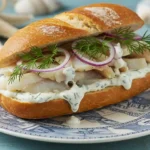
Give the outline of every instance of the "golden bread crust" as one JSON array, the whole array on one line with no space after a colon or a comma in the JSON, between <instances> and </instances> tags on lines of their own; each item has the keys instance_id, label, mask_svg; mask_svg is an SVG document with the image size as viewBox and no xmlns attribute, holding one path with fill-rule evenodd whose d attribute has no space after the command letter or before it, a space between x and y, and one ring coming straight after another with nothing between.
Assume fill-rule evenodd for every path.
<instances>
[{"instance_id":1,"label":"golden bread crust","mask_svg":"<svg viewBox=\"0 0 150 150\"><path fill-rule=\"evenodd\" d=\"M84 7L77 8L71 11L72 12L77 14L81 14L91 19L94 24L98 27L98 30L103 32L106 31L112 30L116 28L124 27L129 26L133 28L133 30L136 30L142 27L144 23L143 21L136 13L129 9L123 6L115 4L101 3L99 4L93 4L86 6L82 6ZM101 8L101 9L98 13L98 10L94 10L94 8ZM102 14L100 16L100 13L104 13ZM103 18L105 16L108 18ZM110 19L112 20L109 20Z\"/></svg>"},{"instance_id":2,"label":"golden bread crust","mask_svg":"<svg viewBox=\"0 0 150 150\"><path fill-rule=\"evenodd\" d=\"M30 119L40 119L65 115L72 114L74 113L71 110L70 106L67 101L61 99L57 100L54 100L47 102L39 104L35 103L25 103L19 102L13 99L0 95L0 103L2 107L12 114L21 118ZM128 99L144 91L150 87L150 72L146 77L139 79L132 80L134 81L130 90L125 90L122 86L116 87L111 87L107 88L104 90L95 92L91 92L86 94L81 102L78 112L82 112L87 111L94 109L103 107L108 105L117 103Z\"/></svg>"},{"instance_id":3,"label":"golden bread crust","mask_svg":"<svg viewBox=\"0 0 150 150\"><path fill-rule=\"evenodd\" d=\"M110 30L121 27L130 26L135 30L141 27L144 23L138 16L138 15L129 9L125 7L119 5L113 4L92 4L94 5L90 5L74 9L66 14L64 13L59 16L58 14L55 18L50 18L35 22L22 29L17 32L6 42L4 46L0 51L0 67L5 67L17 61L17 54L22 52L29 51L32 46L44 47L50 44L59 43L76 39L87 36L90 36L94 34L98 34ZM61 16L66 16L68 15L77 18L77 22L80 21L80 27L81 25L80 29L75 21L75 23L68 24L70 21L70 19L66 20L63 20ZM84 8L88 8L94 12L89 11ZM92 8L98 8L98 12L94 9ZM86 26L86 28L83 27Z\"/></svg>"}]
</instances>

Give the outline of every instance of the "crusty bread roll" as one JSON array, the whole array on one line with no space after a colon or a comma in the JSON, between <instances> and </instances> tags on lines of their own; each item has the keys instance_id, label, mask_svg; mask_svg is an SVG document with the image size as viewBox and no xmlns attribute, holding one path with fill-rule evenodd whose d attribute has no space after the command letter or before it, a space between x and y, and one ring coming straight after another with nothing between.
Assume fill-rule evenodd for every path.
<instances>
[{"instance_id":1,"label":"crusty bread roll","mask_svg":"<svg viewBox=\"0 0 150 150\"><path fill-rule=\"evenodd\" d=\"M4 46L0 51L0 67L4 67L8 66L12 64L18 60L17 54L21 52L25 52L29 51L32 46L42 47L43 48L50 44L56 43L61 44L62 42L71 41L86 36L97 35L101 33L110 31L117 28L130 26L134 30L140 29L144 23L138 16L138 15L126 7L114 4L93 4L88 6L80 7L68 12L63 13L54 17L35 22L20 30L6 42ZM12 114L22 118L31 119L38 119L51 117L65 115L74 113L71 110L70 106L65 100L61 99L51 101L44 103L26 103L20 102L14 99L9 98L3 95L0 95L0 102L3 107ZM150 86L150 74L147 74L147 76L143 78L134 80L129 91L120 86L116 87L110 87L100 91L94 92L86 93L80 105L78 112L88 111L89 110L117 103L132 97L149 88Z\"/></svg>"}]
</instances>

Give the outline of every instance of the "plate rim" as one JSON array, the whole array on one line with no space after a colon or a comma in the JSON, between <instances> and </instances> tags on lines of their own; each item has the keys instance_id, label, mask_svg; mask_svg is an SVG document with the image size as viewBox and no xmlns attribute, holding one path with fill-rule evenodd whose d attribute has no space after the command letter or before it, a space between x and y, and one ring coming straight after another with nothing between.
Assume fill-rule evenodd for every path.
<instances>
[{"instance_id":1,"label":"plate rim","mask_svg":"<svg viewBox=\"0 0 150 150\"><path fill-rule=\"evenodd\" d=\"M31 140L44 142L53 143L71 144L86 144L103 143L115 142L127 140L134 139L142 137L149 135L150 135L150 130L142 131L140 132L130 133L123 136L120 136L112 138L113 137L105 138L101 138L93 139L95 138L87 139L77 139L61 138L44 137L41 137L36 135L32 135L16 132L1 128L0 127L0 132L4 134L19 138Z\"/></svg>"}]
</instances>

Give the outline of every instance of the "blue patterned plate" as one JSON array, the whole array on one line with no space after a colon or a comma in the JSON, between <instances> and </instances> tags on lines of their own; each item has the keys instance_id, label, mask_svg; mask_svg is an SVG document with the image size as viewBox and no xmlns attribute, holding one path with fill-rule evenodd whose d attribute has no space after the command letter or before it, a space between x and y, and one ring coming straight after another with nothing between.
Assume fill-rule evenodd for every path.
<instances>
[{"instance_id":1,"label":"blue patterned plate","mask_svg":"<svg viewBox=\"0 0 150 150\"><path fill-rule=\"evenodd\" d=\"M56 118L52 119L38 120L31 121L20 119L11 115L1 108L0 109L0 131L7 134L19 137L35 140L51 142L68 143L96 143L105 142L116 141L134 138L144 136L150 134L150 91L147 91L142 94L126 101L121 103L100 109L79 114L73 115L80 120L80 124L73 125L69 124L67 120L71 117L69 116Z\"/></svg>"}]
</instances>

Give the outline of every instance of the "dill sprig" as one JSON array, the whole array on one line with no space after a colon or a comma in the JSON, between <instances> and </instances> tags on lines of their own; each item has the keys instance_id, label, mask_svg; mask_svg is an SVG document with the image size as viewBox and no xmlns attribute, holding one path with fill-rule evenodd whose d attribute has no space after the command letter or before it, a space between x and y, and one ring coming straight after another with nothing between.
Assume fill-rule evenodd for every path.
<instances>
[{"instance_id":1,"label":"dill sprig","mask_svg":"<svg viewBox=\"0 0 150 150\"><path fill-rule=\"evenodd\" d=\"M43 59L42 63L38 66L39 69L43 69L49 67L49 65L53 63L54 61L54 59L58 52L57 45L51 45L53 46L49 46L48 49L49 51L50 49L51 54L47 55L46 55L41 59Z\"/></svg>"},{"instance_id":2,"label":"dill sprig","mask_svg":"<svg viewBox=\"0 0 150 150\"><path fill-rule=\"evenodd\" d=\"M148 33L148 29L143 35L141 39L143 41L147 43L148 44L150 44L150 34L146 34Z\"/></svg>"},{"instance_id":3,"label":"dill sprig","mask_svg":"<svg viewBox=\"0 0 150 150\"><path fill-rule=\"evenodd\" d=\"M42 50L42 48L36 47L32 47L30 51L26 53L22 53L18 55L20 58L22 62L22 64L18 65L14 68L13 72L10 77L9 80L9 84L11 84L17 79L19 79L20 82L21 76L22 78L24 72L27 70L34 68L44 69L50 66L54 61L54 59L58 52L57 45L51 45L53 46L48 46L46 53L45 54Z\"/></svg>"},{"instance_id":4,"label":"dill sprig","mask_svg":"<svg viewBox=\"0 0 150 150\"><path fill-rule=\"evenodd\" d=\"M23 72L22 67L24 66L20 65L18 65L14 68L13 72L10 77L8 83L11 84L17 79L19 79L20 82L20 78L21 79L23 75Z\"/></svg>"},{"instance_id":5,"label":"dill sprig","mask_svg":"<svg viewBox=\"0 0 150 150\"><path fill-rule=\"evenodd\" d=\"M109 54L108 52L109 48L108 47L107 42L118 43L119 43L123 46L126 46L130 53L142 53L146 50L150 51L150 35L147 34L147 30L142 37L138 37L134 31L129 27L125 27L127 28L123 28L115 29L113 32L109 33L105 33L101 35L102 40L101 41L95 37L87 37L77 41L73 48L78 50L78 53L87 56L91 59L98 59L96 58L103 56L101 55L105 55L105 56Z\"/></svg>"},{"instance_id":6,"label":"dill sprig","mask_svg":"<svg viewBox=\"0 0 150 150\"><path fill-rule=\"evenodd\" d=\"M115 29L111 34L107 33L106 32L105 40L107 40L113 42L118 42L122 45L127 47L127 48L131 54L134 53L142 53L146 50L150 51L150 35L147 34L147 31L144 33L142 37L138 37L134 31L129 27L125 27L127 28L123 28Z\"/></svg>"},{"instance_id":7,"label":"dill sprig","mask_svg":"<svg viewBox=\"0 0 150 150\"><path fill-rule=\"evenodd\" d=\"M98 40L96 37L86 37L78 41L74 44L73 49L77 49L80 54L88 56L90 59L94 59L101 56L101 55L105 55L105 56L109 53L107 53L109 49L108 44L107 46L107 42Z\"/></svg>"},{"instance_id":8,"label":"dill sprig","mask_svg":"<svg viewBox=\"0 0 150 150\"><path fill-rule=\"evenodd\" d=\"M120 28L116 29L111 33L115 35L122 40L134 39L135 35L136 36L135 32L130 28L132 27L128 27L124 28ZM116 37L116 39L117 39L117 38Z\"/></svg>"}]
</instances>

